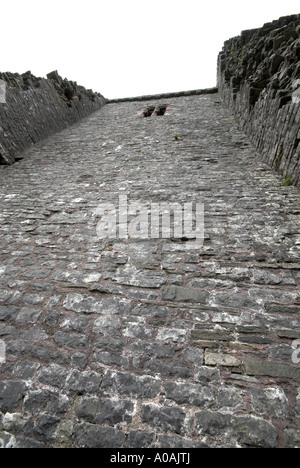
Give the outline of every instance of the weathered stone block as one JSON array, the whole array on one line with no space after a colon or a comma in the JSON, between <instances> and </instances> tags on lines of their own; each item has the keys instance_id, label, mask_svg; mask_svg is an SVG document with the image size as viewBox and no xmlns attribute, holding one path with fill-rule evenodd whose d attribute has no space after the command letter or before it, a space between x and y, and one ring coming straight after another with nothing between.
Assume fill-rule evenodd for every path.
<instances>
[{"instance_id":1,"label":"weathered stone block","mask_svg":"<svg viewBox=\"0 0 300 468\"><path fill-rule=\"evenodd\" d=\"M290 379L300 383L300 368L295 366L280 363L271 361L263 361L255 359L249 358L245 358L243 361L244 367L245 365L246 374L251 375L276 377L282 379Z\"/></svg>"},{"instance_id":2,"label":"weathered stone block","mask_svg":"<svg viewBox=\"0 0 300 468\"><path fill-rule=\"evenodd\" d=\"M128 436L128 440L127 444L129 448L147 448L151 446L154 441L155 437L155 433L153 432L139 431L130 431Z\"/></svg>"},{"instance_id":3,"label":"weathered stone block","mask_svg":"<svg viewBox=\"0 0 300 468\"><path fill-rule=\"evenodd\" d=\"M17 307L11 306L0 306L0 320L3 321L10 322L14 320L19 310Z\"/></svg>"},{"instance_id":4,"label":"weathered stone block","mask_svg":"<svg viewBox=\"0 0 300 468\"><path fill-rule=\"evenodd\" d=\"M287 427L284 431L284 437L287 449L288 448L300 448L300 431L299 427L295 426L297 427Z\"/></svg>"},{"instance_id":5,"label":"weathered stone block","mask_svg":"<svg viewBox=\"0 0 300 468\"><path fill-rule=\"evenodd\" d=\"M196 382L200 382L206 384L210 382L220 382L220 370L216 368L205 366L200 366L202 367L197 367L195 371L195 375L194 379Z\"/></svg>"},{"instance_id":6,"label":"weathered stone block","mask_svg":"<svg viewBox=\"0 0 300 468\"><path fill-rule=\"evenodd\" d=\"M167 341L167 340L180 343L185 342L187 338L187 334L186 330L179 329L175 328L162 328L158 330L157 336L157 340L162 341Z\"/></svg>"},{"instance_id":7,"label":"weathered stone block","mask_svg":"<svg viewBox=\"0 0 300 468\"><path fill-rule=\"evenodd\" d=\"M85 423L75 424L75 440L76 446L83 448L121 448L125 440L125 436L123 432L119 430L116 430L111 427L104 427L94 424Z\"/></svg>"},{"instance_id":8,"label":"weathered stone block","mask_svg":"<svg viewBox=\"0 0 300 468\"><path fill-rule=\"evenodd\" d=\"M131 301L125 299L114 297L115 298L96 299L92 296L84 295L76 293L70 293L67 297L63 304L66 309L69 310L80 313L88 313L86 314L95 313L109 315L127 313L129 310L131 305Z\"/></svg>"},{"instance_id":9,"label":"weathered stone block","mask_svg":"<svg viewBox=\"0 0 300 468\"><path fill-rule=\"evenodd\" d=\"M57 365L53 365L51 366L42 368L42 369L39 374L38 379L41 383L47 385L55 387L62 389L65 385L66 379L69 373L67 369L61 366Z\"/></svg>"},{"instance_id":10,"label":"weathered stone block","mask_svg":"<svg viewBox=\"0 0 300 468\"><path fill-rule=\"evenodd\" d=\"M155 318L163 318L167 317L171 315L171 312L169 308L163 306L155 305L147 305L141 304L133 308L132 313L134 315L143 316L147 316Z\"/></svg>"},{"instance_id":11,"label":"weathered stone block","mask_svg":"<svg viewBox=\"0 0 300 468\"><path fill-rule=\"evenodd\" d=\"M252 299L245 292L245 294L234 292L224 292L215 294L215 303L220 306L230 307L239 309L243 308L247 308L256 310L260 308L259 303Z\"/></svg>"},{"instance_id":12,"label":"weathered stone block","mask_svg":"<svg viewBox=\"0 0 300 468\"><path fill-rule=\"evenodd\" d=\"M195 423L200 435L209 435L215 437L220 437L222 433L223 444L227 442L232 442L241 444L245 446L271 448L275 448L277 443L277 432L274 426L268 421L252 416L234 416L226 413L204 410L195 414Z\"/></svg>"},{"instance_id":13,"label":"weathered stone block","mask_svg":"<svg viewBox=\"0 0 300 468\"><path fill-rule=\"evenodd\" d=\"M243 403L243 399L242 392L238 389L234 387L223 387L225 388L220 388L217 392L217 397L218 405L221 407L235 408L242 404Z\"/></svg>"},{"instance_id":14,"label":"weathered stone block","mask_svg":"<svg viewBox=\"0 0 300 468\"><path fill-rule=\"evenodd\" d=\"M21 379L26 380L33 378L40 366L40 364L36 362L33 362L24 361L17 363L14 367L12 374L13 377Z\"/></svg>"},{"instance_id":15,"label":"weathered stone block","mask_svg":"<svg viewBox=\"0 0 300 468\"><path fill-rule=\"evenodd\" d=\"M47 339L48 337L47 333L42 329L37 327L34 327L27 330L21 331L18 336L19 340L30 341L32 342L37 341L43 341Z\"/></svg>"},{"instance_id":16,"label":"weathered stone block","mask_svg":"<svg viewBox=\"0 0 300 468\"><path fill-rule=\"evenodd\" d=\"M38 435L42 436L44 440L51 440L55 439L56 434L56 430L60 421L60 418L56 417L57 416L46 414L42 414L44 415L39 415L36 419L34 423L34 430Z\"/></svg>"},{"instance_id":17,"label":"weathered stone block","mask_svg":"<svg viewBox=\"0 0 300 468\"><path fill-rule=\"evenodd\" d=\"M103 351L114 352L121 353L121 352L125 347L126 343L126 339L122 338L116 338L108 336L100 336L96 341L95 346Z\"/></svg>"},{"instance_id":18,"label":"weathered stone block","mask_svg":"<svg viewBox=\"0 0 300 468\"><path fill-rule=\"evenodd\" d=\"M105 394L113 393L118 395L143 397L148 398L154 398L160 393L161 389L161 379L147 375L137 375L127 372L125 373L108 370L104 375L101 387Z\"/></svg>"},{"instance_id":19,"label":"weathered stone block","mask_svg":"<svg viewBox=\"0 0 300 468\"><path fill-rule=\"evenodd\" d=\"M90 344L90 340L89 337L83 334L74 333L70 333L58 331L53 336L54 341L59 345L67 346L68 347L78 349L84 349L88 348Z\"/></svg>"},{"instance_id":20,"label":"weathered stone block","mask_svg":"<svg viewBox=\"0 0 300 468\"><path fill-rule=\"evenodd\" d=\"M77 394L96 393L99 389L102 379L102 375L97 373L93 371L87 371L81 372L78 370L73 370L73 371L66 381L66 389L70 391L76 392Z\"/></svg>"},{"instance_id":21,"label":"weathered stone block","mask_svg":"<svg viewBox=\"0 0 300 468\"><path fill-rule=\"evenodd\" d=\"M139 324L130 324L123 332L123 336L134 338L143 339L148 339L152 338L153 334L153 328L147 327L143 325Z\"/></svg>"},{"instance_id":22,"label":"weathered stone block","mask_svg":"<svg viewBox=\"0 0 300 468\"><path fill-rule=\"evenodd\" d=\"M214 399L214 395L212 391L207 387L197 384L192 384L180 382L165 382L164 386L166 394L166 397L175 401L179 404L188 404L194 406L199 406L201 407L209 405Z\"/></svg>"},{"instance_id":23,"label":"weathered stone block","mask_svg":"<svg viewBox=\"0 0 300 468\"><path fill-rule=\"evenodd\" d=\"M25 413L38 414L41 412L46 411L46 409L50 401L50 392L43 390L35 390L37 391L32 391L24 398L23 409Z\"/></svg>"},{"instance_id":24,"label":"weathered stone block","mask_svg":"<svg viewBox=\"0 0 300 468\"><path fill-rule=\"evenodd\" d=\"M164 273L148 270L139 270L135 267L129 265L123 269L119 269L113 279L120 284L133 286L137 286L147 288L158 288L167 282Z\"/></svg>"},{"instance_id":25,"label":"weathered stone block","mask_svg":"<svg viewBox=\"0 0 300 468\"><path fill-rule=\"evenodd\" d=\"M235 367L240 365L241 364L241 360L234 356L228 354L216 353L212 353L206 352L205 355L205 364L208 366L214 366L218 365L222 366Z\"/></svg>"},{"instance_id":26,"label":"weathered stone block","mask_svg":"<svg viewBox=\"0 0 300 468\"><path fill-rule=\"evenodd\" d=\"M132 421L132 417L135 407L134 402L125 399L119 400L106 398L90 397L82 397L76 409L76 413L77 417L94 424L106 424L114 426L116 424L124 422L130 424Z\"/></svg>"},{"instance_id":27,"label":"weathered stone block","mask_svg":"<svg viewBox=\"0 0 300 468\"><path fill-rule=\"evenodd\" d=\"M117 353L104 351L97 351L94 355L94 357L95 361L105 365L121 367L125 369L128 368L128 359Z\"/></svg>"},{"instance_id":28,"label":"weathered stone block","mask_svg":"<svg viewBox=\"0 0 300 468\"><path fill-rule=\"evenodd\" d=\"M198 448L209 448L207 444L198 440L188 439L180 436L176 436L164 435L159 434L156 442L155 447L162 448L167 448L171 449L173 448L177 449Z\"/></svg>"},{"instance_id":29,"label":"weathered stone block","mask_svg":"<svg viewBox=\"0 0 300 468\"><path fill-rule=\"evenodd\" d=\"M15 437L8 433L4 431L0 431L0 448L12 448L16 447L16 441Z\"/></svg>"},{"instance_id":30,"label":"weathered stone block","mask_svg":"<svg viewBox=\"0 0 300 468\"><path fill-rule=\"evenodd\" d=\"M232 433L239 443L244 444L251 447L255 446L265 448L276 448L277 444L277 432L274 426L268 421L251 416L242 416L240 417L234 417L233 420Z\"/></svg>"},{"instance_id":31,"label":"weathered stone block","mask_svg":"<svg viewBox=\"0 0 300 468\"><path fill-rule=\"evenodd\" d=\"M224 433L228 431L231 426L231 420L232 416L229 414L225 414L208 410L204 410L199 412L195 413L195 426L198 431L199 435L204 437L208 435L215 436L219 436ZM225 443L226 438L224 438Z\"/></svg>"},{"instance_id":32,"label":"weathered stone block","mask_svg":"<svg viewBox=\"0 0 300 468\"><path fill-rule=\"evenodd\" d=\"M142 406L141 413L142 421L157 429L167 432L169 431L174 432L178 434L185 434L185 421L186 415L183 409L175 406L171 407L165 407L155 404L150 403L148 404L143 404Z\"/></svg>"},{"instance_id":33,"label":"weathered stone block","mask_svg":"<svg viewBox=\"0 0 300 468\"><path fill-rule=\"evenodd\" d=\"M173 356L175 352L175 348L171 344L165 343L155 342L157 343L150 343L143 341L140 341L130 344L129 348L135 353L144 354L142 355L150 356L165 357L165 358L169 357L169 358Z\"/></svg>"},{"instance_id":34,"label":"weathered stone block","mask_svg":"<svg viewBox=\"0 0 300 468\"><path fill-rule=\"evenodd\" d=\"M144 366L144 369L153 373L171 377L171 376L179 378L188 378L191 376L191 372L189 368L184 363L178 362L166 362L162 360L153 357L148 362L147 360Z\"/></svg>"},{"instance_id":35,"label":"weathered stone block","mask_svg":"<svg viewBox=\"0 0 300 468\"><path fill-rule=\"evenodd\" d=\"M112 335L116 333L121 327L121 323L119 318L114 316L110 316L108 317L101 317L95 320L93 328L93 332L96 333L106 335Z\"/></svg>"},{"instance_id":36,"label":"weathered stone block","mask_svg":"<svg viewBox=\"0 0 300 468\"><path fill-rule=\"evenodd\" d=\"M76 317L72 316L68 316L70 317L66 317L62 322L61 321L60 328L68 330L72 330L78 332L84 332L88 326L90 321L89 317L83 316Z\"/></svg>"},{"instance_id":37,"label":"weathered stone block","mask_svg":"<svg viewBox=\"0 0 300 468\"><path fill-rule=\"evenodd\" d=\"M207 291L198 289L181 287L181 286L172 285L170 286L166 286L162 288L162 299L166 301L188 302L205 304L208 302L209 294Z\"/></svg>"},{"instance_id":38,"label":"weathered stone block","mask_svg":"<svg viewBox=\"0 0 300 468\"><path fill-rule=\"evenodd\" d=\"M199 365L203 364L203 357L204 355L203 350L191 347L188 347L184 349L181 356L182 359L197 365Z\"/></svg>"},{"instance_id":39,"label":"weathered stone block","mask_svg":"<svg viewBox=\"0 0 300 468\"><path fill-rule=\"evenodd\" d=\"M25 396L26 384L22 381L4 380L0 382L0 410L5 413L6 412L13 412L16 406L21 400Z\"/></svg>"},{"instance_id":40,"label":"weathered stone block","mask_svg":"<svg viewBox=\"0 0 300 468\"><path fill-rule=\"evenodd\" d=\"M289 405L288 400L283 390L279 388L268 388L264 389L256 388L251 388L252 400L252 404L255 411L262 414L265 414L271 417L279 418L284 419L288 419L289 415Z\"/></svg>"},{"instance_id":41,"label":"weathered stone block","mask_svg":"<svg viewBox=\"0 0 300 468\"><path fill-rule=\"evenodd\" d=\"M231 331L215 329L211 329L211 330L203 328L204 329L196 329L191 331L191 338L193 342L195 342L199 340L204 340L223 341L233 341L234 339L233 335Z\"/></svg>"}]
</instances>

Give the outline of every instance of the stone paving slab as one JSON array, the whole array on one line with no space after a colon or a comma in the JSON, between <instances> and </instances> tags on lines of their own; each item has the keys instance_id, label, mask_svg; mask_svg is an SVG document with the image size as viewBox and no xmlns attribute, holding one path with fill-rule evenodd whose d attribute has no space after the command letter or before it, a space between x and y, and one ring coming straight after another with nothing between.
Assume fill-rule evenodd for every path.
<instances>
[{"instance_id":1,"label":"stone paving slab","mask_svg":"<svg viewBox=\"0 0 300 468\"><path fill-rule=\"evenodd\" d=\"M298 353L300 297L300 191L294 187L282 185L282 179L263 163L222 103L218 94L168 98L168 112L162 116L143 118L138 116L145 106L156 105L156 101L111 103L80 123L27 150L23 160L10 167L0 167L0 342L2 346L2 363L0 369L0 447L163 447L184 448L221 447L300 447L300 366ZM99 238L99 228L103 204L119 207L120 196L144 205L150 213L154 204L204 203L204 243L197 248L187 237ZM138 234L135 212L128 216Z\"/></svg>"}]
</instances>

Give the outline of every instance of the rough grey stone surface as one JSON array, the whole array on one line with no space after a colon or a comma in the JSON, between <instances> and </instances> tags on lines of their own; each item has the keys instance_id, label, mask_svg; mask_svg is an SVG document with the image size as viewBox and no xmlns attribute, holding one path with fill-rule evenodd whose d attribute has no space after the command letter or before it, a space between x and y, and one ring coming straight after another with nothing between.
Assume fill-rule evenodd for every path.
<instances>
[{"instance_id":1,"label":"rough grey stone surface","mask_svg":"<svg viewBox=\"0 0 300 468\"><path fill-rule=\"evenodd\" d=\"M255 147L260 153L263 160L280 173L284 184L300 186L300 135L299 131L300 113L300 74L299 70L300 50L300 14L280 18L257 29L244 31L239 36L226 41L218 60L218 86L224 102L232 111Z\"/></svg>"},{"instance_id":2,"label":"rough grey stone surface","mask_svg":"<svg viewBox=\"0 0 300 468\"><path fill-rule=\"evenodd\" d=\"M35 143L73 124L103 106L106 102L105 98L98 93L88 90L74 82L64 79L55 71L48 74L46 79L33 76L30 71L22 74L0 73L0 78L5 84L5 101L0 106L0 164L13 164L15 159L23 157L20 153Z\"/></svg>"},{"instance_id":3,"label":"rough grey stone surface","mask_svg":"<svg viewBox=\"0 0 300 468\"><path fill-rule=\"evenodd\" d=\"M300 191L292 186L282 186L280 177L264 164L221 101L218 94L185 96L168 99L169 111L163 116L144 118L137 116L145 105L155 105L157 101L110 103L82 122L32 147L17 164L0 168L0 339L6 344L6 360L0 364L0 447L140 447L299 447L300 365L291 358L296 354L292 343L300 337L300 266L299 219ZM120 194L125 192L129 202L140 201L150 210L152 203L205 203L204 242L200 248L186 249L187 238L100 239L97 235L100 204L107 203L118 206Z\"/></svg>"}]
</instances>

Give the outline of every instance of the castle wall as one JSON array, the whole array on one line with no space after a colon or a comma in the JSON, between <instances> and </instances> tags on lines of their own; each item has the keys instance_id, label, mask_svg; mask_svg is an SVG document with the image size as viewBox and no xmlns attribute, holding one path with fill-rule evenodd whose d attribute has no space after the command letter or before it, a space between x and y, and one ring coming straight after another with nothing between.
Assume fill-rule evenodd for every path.
<instances>
[{"instance_id":1,"label":"castle wall","mask_svg":"<svg viewBox=\"0 0 300 468\"><path fill-rule=\"evenodd\" d=\"M262 156L264 161L282 174L283 183L300 186L300 105L300 14L282 18L266 24L260 29L244 31L240 35L225 42L223 49L218 58L218 87L224 103L228 106L237 119L244 132L247 133L255 147Z\"/></svg>"},{"instance_id":2,"label":"castle wall","mask_svg":"<svg viewBox=\"0 0 300 468\"><path fill-rule=\"evenodd\" d=\"M56 71L47 75L47 79L37 78L29 72L22 74L0 73L0 78L2 87L1 91L0 118L0 164L12 164L20 153L33 144L63 129L87 116L104 105L107 101L101 95L78 85L74 82L62 79Z\"/></svg>"},{"instance_id":3,"label":"castle wall","mask_svg":"<svg viewBox=\"0 0 300 468\"><path fill-rule=\"evenodd\" d=\"M0 448L44 448L177 449L188 453L190 448L300 448L300 264L299 221L300 191L294 187L282 187L279 176L260 160L248 138L235 123L229 124L230 115L217 94L179 97L162 101L126 102L107 105L81 122L30 148L23 160L13 166L0 168L0 343L6 352L0 351ZM184 231L179 235L164 229L156 230L158 210L164 220L175 204L184 208ZM189 204L204 204L204 239L188 239ZM141 110L167 102L170 108L163 116L141 117ZM109 222L107 237L102 229Z\"/></svg>"}]
</instances>

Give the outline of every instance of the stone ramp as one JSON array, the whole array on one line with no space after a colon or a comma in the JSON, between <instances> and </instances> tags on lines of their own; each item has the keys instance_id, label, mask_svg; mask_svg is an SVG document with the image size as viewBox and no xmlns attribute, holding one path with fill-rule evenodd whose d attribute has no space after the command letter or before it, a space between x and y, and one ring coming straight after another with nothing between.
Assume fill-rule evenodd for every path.
<instances>
[{"instance_id":1,"label":"stone ramp","mask_svg":"<svg viewBox=\"0 0 300 468\"><path fill-rule=\"evenodd\" d=\"M4 447L191 448L216 447L300 447L300 377L299 327L300 239L300 192L295 187L282 185L282 179L264 164L221 102L219 94L204 96L189 96L166 100L168 109L165 115L145 118L138 116L145 107L158 105L157 101L109 104L82 122L27 150L23 160L12 167L0 167L0 334L3 362L0 368L0 445ZM147 238L99 238L100 211L106 203L116 208L126 196L129 205L136 200L151 212L151 204L204 203L204 244L198 248L185 237ZM137 234L136 214L127 217Z\"/></svg>"}]
</instances>

